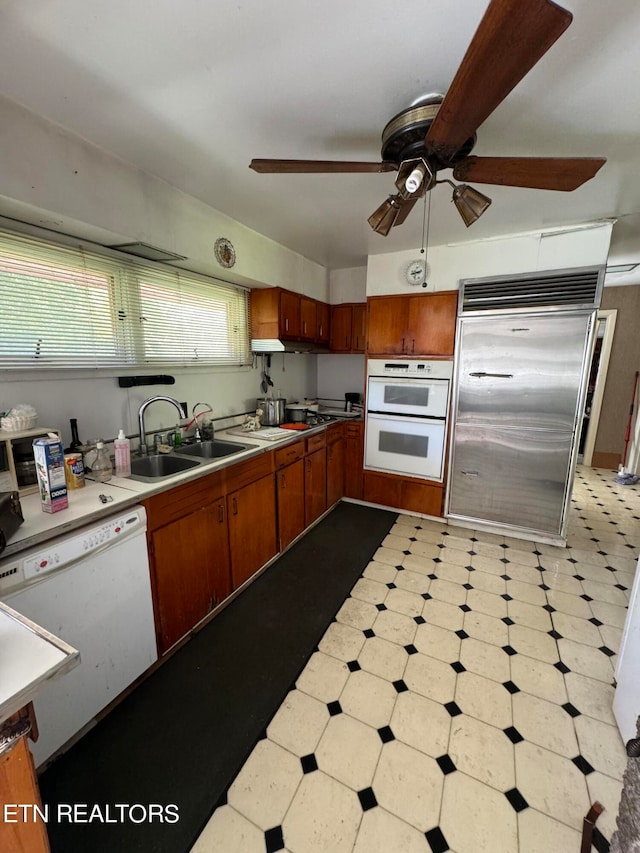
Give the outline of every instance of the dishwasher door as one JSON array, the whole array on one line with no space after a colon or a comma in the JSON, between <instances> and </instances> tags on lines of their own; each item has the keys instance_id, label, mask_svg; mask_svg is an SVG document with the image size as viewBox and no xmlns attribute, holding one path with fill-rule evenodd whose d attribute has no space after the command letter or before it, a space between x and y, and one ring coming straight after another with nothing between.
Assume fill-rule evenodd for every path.
<instances>
[{"instance_id":1,"label":"dishwasher door","mask_svg":"<svg viewBox=\"0 0 640 853\"><path fill-rule=\"evenodd\" d=\"M31 747L36 765L41 765L83 728L157 659L157 654L146 539L146 515L143 507L135 507L102 522L18 556L26 578L44 562L56 567L24 587L2 598L8 605L79 650L81 662L73 671L45 686L34 702L40 737Z\"/></svg>"}]
</instances>

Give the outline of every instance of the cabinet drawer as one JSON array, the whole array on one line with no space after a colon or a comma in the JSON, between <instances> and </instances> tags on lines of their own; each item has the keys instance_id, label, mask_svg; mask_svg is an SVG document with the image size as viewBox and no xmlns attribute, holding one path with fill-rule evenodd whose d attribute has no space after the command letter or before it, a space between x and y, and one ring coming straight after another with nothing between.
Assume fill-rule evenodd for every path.
<instances>
[{"instance_id":1,"label":"cabinet drawer","mask_svg":"<svg viewBox=\"0 0 640 853\"><path fill-rule=\"evenodd\" d=\"M273 451L269 451L258 456L236 464L226 469L227 473L227 493L233 491L258 480L274 471L274 455Z\"/></svg>"},{"instance_id":2,"label":"cabinet drawer","mask_svg":"<svg viewBox=\"0 0 640 853\"><path fill-rule=\"evenodd\" d=\"M148 530L151 531L208 505L216 498L225 494L226 468L196 480L170 489L141 502L146 508Z\"/></svg>"},{"instance_id":3,"label":"cabinet drawer","mask_svg":"<svg viewBox=\"0 0 640 853\"><path fill-rule=\"evenodd\" d=\"M326 441L326 432L324 431L317 434L306 438L306 453L309 454L321 448L325 447Z\"/></svg>"},{"instance_id":4,"label":"cabinet drawer","mask_svg":"<svg viewBox=\"0 0 640 853\"><path fill-rule=\"evenodd\" d=\"M275 464L276 470L294 462L303 457L305 452L305 442L303 439L283 448L274 451L275 459Z\"/></svg>"},{"instance_id":5,"label":"cabinet drawer","mask_svg":"<svg viewBox=\"0 0 640 853\"><path fill-rule=\"evenodd\" d=\"M345 433L346 437L351 438L355 438L357 439L362 437L363 429L363 424L360 422L355 423L353 422L347 422L345 426Z\"/></svg>"}]
</instances>

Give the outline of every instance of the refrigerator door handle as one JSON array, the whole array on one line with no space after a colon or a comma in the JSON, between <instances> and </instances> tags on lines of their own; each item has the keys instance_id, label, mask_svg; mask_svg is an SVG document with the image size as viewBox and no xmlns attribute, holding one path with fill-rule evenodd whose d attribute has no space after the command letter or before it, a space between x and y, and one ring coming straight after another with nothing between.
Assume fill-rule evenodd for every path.
<instances>
[{"instance_id":1,"label":"refrigerator door handle","mask_svg":"<svg viewBox=\"0 0 640 853\"><path fill-rule=\"evenodd\" d=\"M468 374L472 377L483 378L499 378L512 379L514 374L496 373L492 373L481 371L477 372L472 372Z\"/></svg>"}]
</instances>

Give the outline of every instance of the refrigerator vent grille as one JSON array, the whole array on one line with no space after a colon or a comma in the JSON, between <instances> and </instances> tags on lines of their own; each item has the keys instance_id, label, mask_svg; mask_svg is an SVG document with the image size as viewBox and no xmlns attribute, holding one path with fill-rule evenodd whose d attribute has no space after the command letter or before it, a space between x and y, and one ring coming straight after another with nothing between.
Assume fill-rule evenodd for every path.
<instances>
[{"instance_id":1,"label":"refrigerator vent grille","mask_svg":"<svg viewBox=\"0 0 640 853\"><path fill-rule=\"evenodd\" d=\"M595 267L528 276L520 276L510 279L502 277L497 279L469 279L461 282L461 313L476 311L530 308L541 308L557 306L595 308L599 307L602 284L601 267Z\"/></svg>"}]
</instances>

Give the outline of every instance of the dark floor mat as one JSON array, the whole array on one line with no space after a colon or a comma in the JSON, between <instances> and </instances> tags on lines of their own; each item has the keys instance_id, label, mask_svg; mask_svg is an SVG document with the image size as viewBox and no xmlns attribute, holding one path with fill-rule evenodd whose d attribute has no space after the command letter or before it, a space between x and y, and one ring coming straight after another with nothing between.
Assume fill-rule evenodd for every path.
<instances>
[{"instance_id":1,"label":"dark floor mat","mask_svg":"<svg viewBox=\"0 0 640 853\"><path fill-rule=\"evenodd\" d=\"M342 502L334 510L91 731L40 776L42 800L50 806L49 831L53 853L138 853L187 853L306 662L354 584L396 518L396 513ZM83 819L88 820L94 803L101 809L90 822L56 820L59 805L88 804ZM161 822L158 813L150 814L149 804L178 805L179 819L176 823ZM115 804L126 804L123 821Z\"/></svg>"}]
</instances>

